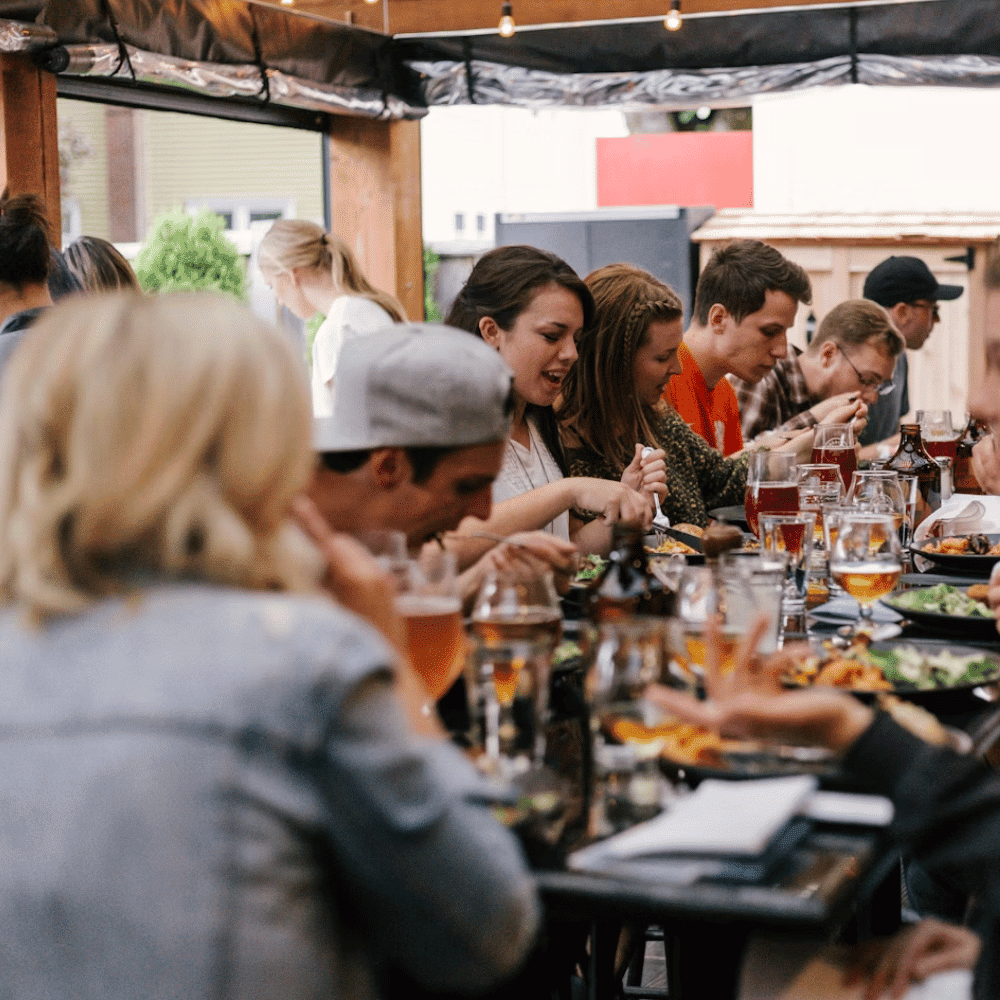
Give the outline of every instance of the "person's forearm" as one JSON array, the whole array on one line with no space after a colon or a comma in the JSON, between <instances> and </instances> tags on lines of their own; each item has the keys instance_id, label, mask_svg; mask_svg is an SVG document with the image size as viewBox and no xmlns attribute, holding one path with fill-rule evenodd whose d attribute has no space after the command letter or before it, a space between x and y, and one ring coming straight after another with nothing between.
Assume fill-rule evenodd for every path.
<instances>
[{"instance_id":1,"label":"person's forearm","mask_svg":"<svg viewBox=\"0 0 1000 1000\"><path fill-rule=\"evenodd\" d=\"M516 532L541 529L572 506L574 498L571 480L567 478L543 485L494 505L489 518L483 522L469 517L458 527L458 534L473 534L480 532L505 537Z\"/></svg>"}]
</instances>

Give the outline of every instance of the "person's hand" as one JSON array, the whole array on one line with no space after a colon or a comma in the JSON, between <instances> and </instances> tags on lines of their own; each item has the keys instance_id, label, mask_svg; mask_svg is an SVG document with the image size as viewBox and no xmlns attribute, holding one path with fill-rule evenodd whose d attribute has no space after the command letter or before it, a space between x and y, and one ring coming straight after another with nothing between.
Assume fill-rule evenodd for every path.
<instances>
[{"instance_id":1,"label":"person's hand","mask_svg":"<svg viewBox=\"0 0 1000 1000\"><path fill-rule=\"evenodd\" d=\"M805 464L811 461L814 437L814 428L808 428L801 431L777 433L767 436L761 443L767 444L774 452L795 452L799 464Z\"/></svg>"},{"instance_id":2,"label":"person's hand","mask_svg":"<svg viewBox=\"0 0 1000 1000\"><path fill-rule=\"evenodd\" d=\"M312 501L303 495L293 500L292 517L317 547L325 558L327 569L324 585L340 604L369 621L377 629L400 651L406 651L405 625L394 609L395 586L392 577L381 568L377 561L360 542L348 535L333 532Z\"/></svg>"},{"instance_id":3,"label":"person's hand","mask_svg":"<svg viewBox=\"0 0 1000 1000\"><path fill-rule=\"evenodd\" d=\"M655 449L643 457L644 446L637 442L632 460L623 472L620 482L634 491L646 494L650 501L655 516L657 498L667 495L665 453L662 449Z\"/></svg>"},{"instance_id":4,"label":"person's hand","mask_svg":"<svg viewBox=\"0 0 1000 1000\"><path fill-rule=\"evenodd\" d=\"M855 422L855 433L859 433L867 421L868 406L861 398L858 391L834 395L809 407L819 424L838 424L859 421L860 427Z\"/></svg>"},{"instance_id":5,"label":"person's hand","mask_svg":"<svg viewBox=\"0 0 1000 1000\"><path fill-rule=\"evenodd\" d=\"M887 996L896 1000L904 996L913 984L922 982L932 975L952 969L964 968L971 969L978 959L982 943L978 935L964 927L929 918L898 933L885 941L871 942L868 947L858 947L854 965L846 972L845 985L854 985L863 979L868 980L864 995L867 1000L875 1000Z\"/></svg>"},{"instance_id":6,"label":"person's hand","mask_svg":"<svg viewBox=\"0 0 1000 1000\"><path fill-rule=\"evenodd\" d=\"M301 494L292 503L292 517L323 555L328 567L323 586L341 605L365 619L389 641L399 654L402 667L397 673L397 695L413 729L425 735L442 735L427 688L411 666L407 650L405 621L395 612L395 585L392 578L360 542L350 536L333 532L312 501Z\"/></svg>"},{"instance_id":7,"label":"person's hand","mask_svg":"<svg viewBox=\"0 0 1000 1000\"><path fill-rule=\"evenodd\" d=\"M824 746L838 752L846 750L874 720L873 711L848 694L828 688L791 691L781 689L777 680L791 663L804 652L803 648L789 647L763 660L753 654L768 624L766 617L760 616L738 649L732 672L724 676L720 671L721 653L718 624L709 622L705 630L706 646L705 679L709 700L700 702L688 694L657 685L650 685L644 696L664 710L702 727L732 738L769 738L792 744Z\"/></svg>"},{"instance_id":8,"label":"person's hand","mask_svg":"<svg viewBox=\"0 0 1000 1000\"><path fill-rule=\"evenodd\" d=\"M649 497L632 489L620 482L586 477L574 477L563 481L569 483L573 491L573 507L600 514L604 522L609 525L619 521L638 524L647 529L651 526L654 514Z\"/></svg>"},{"instance_id":9,"label":"person's hand","mask_svg":"<svg viewBox=\"0 0 1000 1000\"><path fill-rule=\"evenodd\" d=\"M567 582L570 575L576 570L578 551L574 544L543 531L517 532L492 548L459 577L459 590L464 602L472 601L489 572L493 570L504 572L521 569L527 571L528 575L539 575L546 572L555 573L557 590L562 590L561 583Z\"/></svg>"},{"instance_id":10,"label":"person's hand","mask_svg":"<svg viewBox=\"0 0 1000 1000\"><path fill-rule=\"evenodd\" d=\"M972 451L972 471L978 483L985 493L993 495L1000 495L1000 457L992 433L975 444Z\"/></svg>"}]
</instances>

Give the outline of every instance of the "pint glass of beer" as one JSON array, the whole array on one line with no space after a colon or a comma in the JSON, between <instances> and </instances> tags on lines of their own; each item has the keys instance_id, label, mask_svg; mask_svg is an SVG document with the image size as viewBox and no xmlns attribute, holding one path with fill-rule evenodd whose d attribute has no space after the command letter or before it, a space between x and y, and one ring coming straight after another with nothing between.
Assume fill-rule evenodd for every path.
<instances>
[{"instance_id":1,"label":"pint glass of beer","mask_svg":"<svg viewBox=\"0 0 1000 1000\"><path fill-rule=\"evenodd\" d=\"M440 698L461 674L464 666L466 647L456 575L455 554L428 547L419 558L406 561L405 574L397 577L396 608L405 623L410 661L434 699Z\"/></svg>"}]
</instances>

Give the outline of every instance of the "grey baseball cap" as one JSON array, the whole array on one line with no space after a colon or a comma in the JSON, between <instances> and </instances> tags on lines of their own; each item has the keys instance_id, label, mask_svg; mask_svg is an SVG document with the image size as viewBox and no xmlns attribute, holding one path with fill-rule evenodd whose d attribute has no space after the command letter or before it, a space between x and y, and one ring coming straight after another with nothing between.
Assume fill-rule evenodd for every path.
<instances>
[{"instance_id":1,"label":"grey baseball cap","mask_svg":"<svg viewBox=\"0 0 1000 1000\"><path fill-rule=\"evenodd\" d=\"M513 373L495 350L471 333L436 324L418 323L396 325L344 343L337 365L333 416L314 419L314 449L319 452L357 451L383 447L462 447L502 440L509 434Z\"/></svg>"}]
</instances>

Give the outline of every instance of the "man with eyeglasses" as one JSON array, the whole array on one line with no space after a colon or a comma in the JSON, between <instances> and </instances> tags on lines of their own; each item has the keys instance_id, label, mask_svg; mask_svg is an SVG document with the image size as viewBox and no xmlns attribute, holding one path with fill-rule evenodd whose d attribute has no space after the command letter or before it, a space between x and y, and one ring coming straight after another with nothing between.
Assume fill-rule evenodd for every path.
<instances>
[{"instance_id":1,"label":"man with eyeglasses","mask_svg":"<svg viewBox=\"0 0 1000 1000\"><path fill-rule=\"evenodd\" d=\"M795 431L821 423L846 422L853 419L857 428L862 427L869 407L882 395L892 392L892 374L896 358L903 352L903 340L893 327L886 311L872 302L851 300L839 304L824 317L814 338L805 352L795 347L758 383L733 380L739 405L744 439L749 442L769 431Z\"/></svg>"},{"instance_id":2,"label":"man with eyeglasses","mask_svg":"<svg viewBox=\"0 0 1000 1000\"><path fill-rule=\"evenodd\" d=\"M963 286L940 284L923 260L910 256L892 256L879 264L869 273L864 285L864 297L878 303L886 309L909 350L918 350L923 346L940 316L937 302L957 299L962 294ZM876 445L872 457L889 457L894 449L892 440L898 432L900 418L910 410L908 391L908 362L904 351L897 360L893 377L894 389L870 408L868 425L859 439L864 446Z\"/></svg>"}]
</instances>

